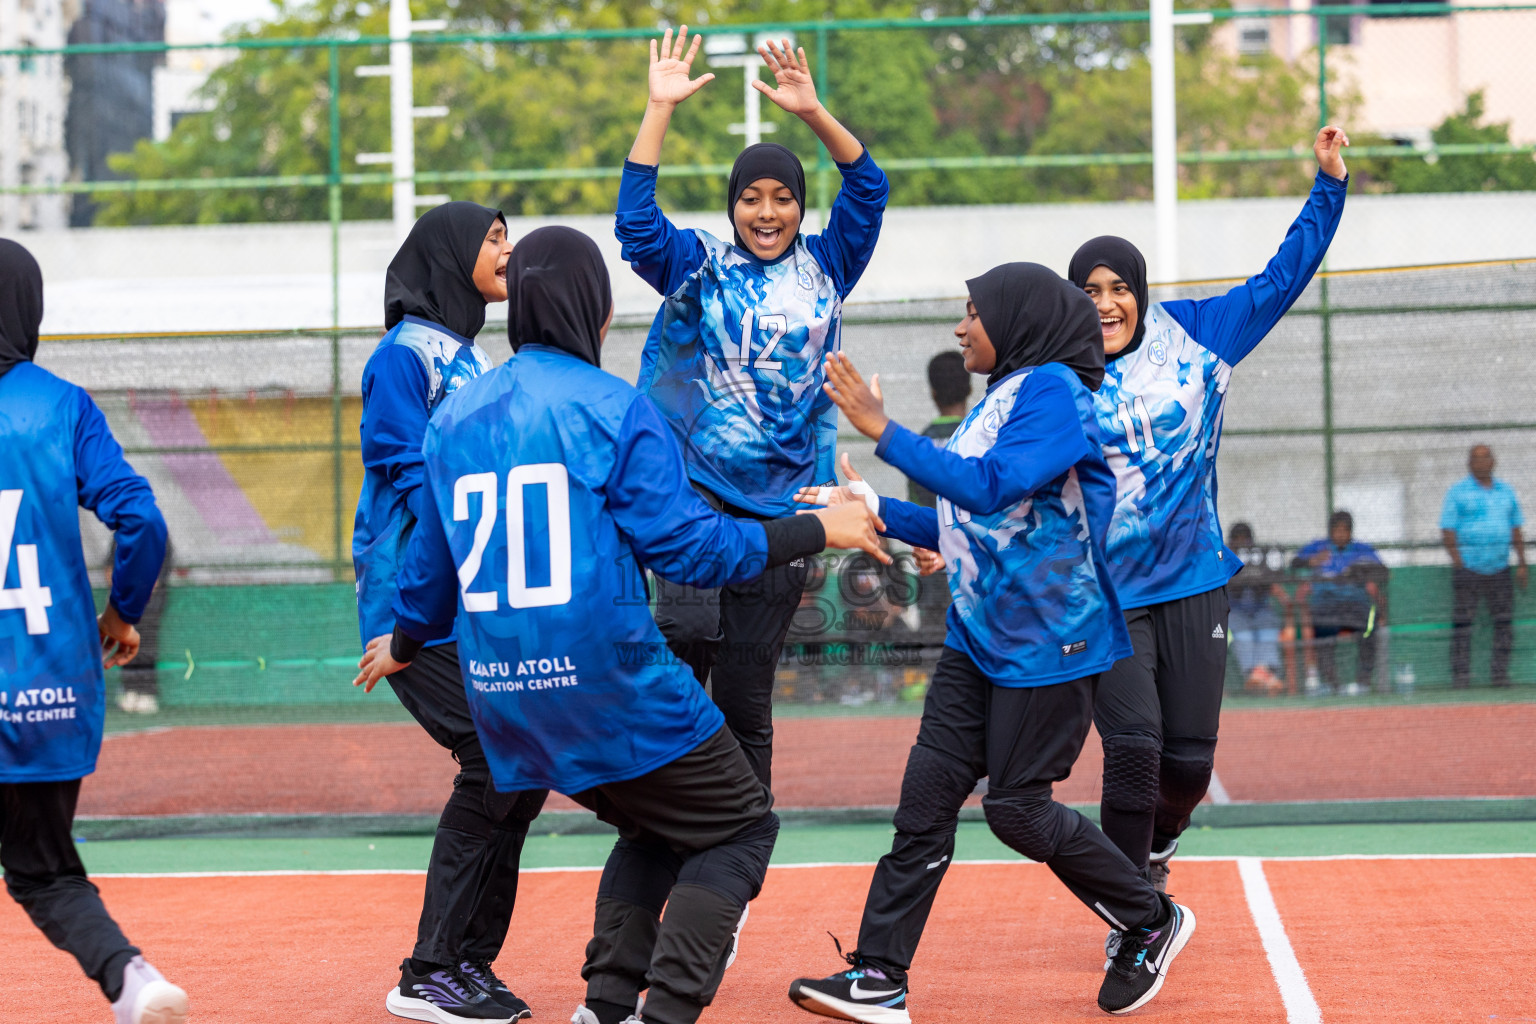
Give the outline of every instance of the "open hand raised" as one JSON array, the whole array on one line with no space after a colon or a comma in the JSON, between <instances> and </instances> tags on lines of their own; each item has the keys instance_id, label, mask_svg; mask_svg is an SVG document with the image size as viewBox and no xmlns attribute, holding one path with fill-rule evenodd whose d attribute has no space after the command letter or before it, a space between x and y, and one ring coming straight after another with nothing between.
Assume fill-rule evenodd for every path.
<instances>
[{"instance_id":1,"label":"open hand raised","mask_svg":"<svg viewBox=\"0 0 1536 1024\"><path fill-rule=\"evenodd\" d=\"M696 79L690 79L691 65L698 51L703 36L695 35L689 46L687 25L679 27L675 42L670 28L666 30L658 48L658 42L653 39L650 44L649 95L650 103L674 106L686 99L715 77L712 73L703 74Z\"/></svg>"},{"instance_id":2,"label":"open hand raised","mask_svg":"<svg viewBox=\"0 0 1536 1024\"><path fill-rule=\"evenodd\" d=\"M795 52L787 39L778 44L770 42L758 47L758 51L774 74L777 85L775 89L760 81L754 80L751 85L787 112L802 117L815 113L821 106L803 46Z\"/></svg>"},{"instance_id":3,"label":"open hand raised","mask_svg":"<svg viewBox=\"0 0 1536 1024\"><path fill-rule=\"evenodd\" d=\"M847 355L837 352L826 356L826 382L823 387L825 392L844 414L852 426L868 437L879 440L890 421L884 412L878 373L873 376L867 386Z\"/></svg>"}]
</instances>

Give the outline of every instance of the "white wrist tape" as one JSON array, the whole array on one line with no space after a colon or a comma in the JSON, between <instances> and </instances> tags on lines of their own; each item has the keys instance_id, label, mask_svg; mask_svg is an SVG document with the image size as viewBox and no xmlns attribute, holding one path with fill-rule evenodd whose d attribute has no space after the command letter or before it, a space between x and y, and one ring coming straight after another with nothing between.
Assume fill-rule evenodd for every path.
<instances>
[{"instance_id":1,"label":"white wrist tape","mask_svg":"<svg viewBox=\"0 0 1536 1024\"><path fill-rule=\"evenodd\" d=\"M870 512L875 515L879 515L880 498L868 483L862 480L850 482L847 487L852 493L862 497Z\"/></svg>"}]
</instances>

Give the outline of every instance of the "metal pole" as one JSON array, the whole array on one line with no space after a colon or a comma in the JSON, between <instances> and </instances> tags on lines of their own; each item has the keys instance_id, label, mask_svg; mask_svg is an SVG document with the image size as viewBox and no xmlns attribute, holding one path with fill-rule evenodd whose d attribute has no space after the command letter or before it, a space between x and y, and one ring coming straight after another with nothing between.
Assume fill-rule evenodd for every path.
<instances>
[{"instance_id":1,"label":"metal pole","mask_svg":"<svg viewBox=\"0 0 1536 1024\"><path fill-rule=\"evenodd\" d=\"M330 160L328 198L331 244L332 324L330 339L331 360L333 495L333 572L341 573L343 564L343 493L342 408L340 356L340 245L339 236L342 212L341 175L341 140L339 106L339 48L333 44L329 49L329 95L328 99Z\"/></svg>"},{"instance_id":2,"label":"metal pole","mask_svg":"<svg viewBox=\"0 0 1536 1024\"><path fill-rule=\"evenodd\" d=\"M415 183L412 53L410 40L412 28L409 0L390 0L390 54L392 162L394 178L393 191L393 221L398 242L403 242L415 219Z\"/></svg>"},{"instance_id":3,"label":"metal pole","mask_svg":"<svg viewBox=\"0 0 1536 1024\"><path fill-rule=\"evenodd\" d=\"M744 109L744 128L745 146L750 147L760 143L762 134L761 125L761 95L752 85L758 78L757 63L750 58L755 55L749 54L743 63Z\"/></svg>"},{"instance_id":4,"label":"metal pole","mask_svg":"<svg viewBox=\"0 0 1536 1024\"><path fill-rule=\"evenodd\" d=\"M1319 128L1326 126L1328 122L1327 75L1328 18L1325 14L1317 18L1318 38L1318 52Z\"/></svg>"},{"instance_id":5,"label":"metal pole","mask_svg":"<svg viewBox=\"0 0 1536 1024\"><path fill-rule=\"evenodd\" d=\"M1325 492L1328 514L1333 513L1335 506L1335 442L1331 347L1331 315L1329 299L1329 281L1326 276L1319 280L1321 343L1324 461Z\"/></svg>"},{"instance_id":6,"label":"metal pole","mask_svg":"<svg viewBox=\"0 0 1536 1024\"><path fill-rule=\"evenodd\" d=\"M1163 281L1175 281L1179 275L1179 254L1177 212L1177 147L1173 0L1150 0L1150 64L1152 83L1152 126L1153 178L1157 263L1155 277Z\"/></svg>"}]
</instances>

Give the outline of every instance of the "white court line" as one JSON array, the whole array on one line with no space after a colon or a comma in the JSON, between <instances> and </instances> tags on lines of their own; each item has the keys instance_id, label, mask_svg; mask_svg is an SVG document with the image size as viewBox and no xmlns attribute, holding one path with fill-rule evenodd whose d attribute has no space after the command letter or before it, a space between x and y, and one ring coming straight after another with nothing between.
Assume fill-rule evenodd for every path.
<instances>
[{"instance_id":1,"label":"white court line","mask_svg":"<svg viewBox=\"0 0 1536 1024\"><path fill-rule=\"evenodd\" d=\"M169 878L174 879L262 877L404 875L425 876L425 869L268 869L260 870L162 872L90 872L90 878L127 879ZM1241 856L1179 856L1177 862L1198 863L1239 863L1248 860L1263 860L1279 862L1380 861L1527 859L1536 858L1536 852L1528 853L1412 854L1358 854L1303 856L1276 856L1260 858ZM845 867L874 867L874 861L831 861L827 862L799 862L770 865L770 870ZM972 859L952 861L952 866L1019 866L1035 863L1022 859ZM602 865L589 866L525 867L519 873L532 874L570 872L601 872Z\"/></svg>"},{"instance_id":2,"label":"white court line","mask_svg":"<svg viewBox=\"0 0 1536 1024\"><path fill-rule=\"evenodd\" d=\"M1322 1024L1321 1012L1287 936L1263 869L1262 860L1256 857L1238 857L1237 864L1249 908L1259 933L1285 1008L1288 1024Z\"/></svg>"},{"instance_id":3,"label":"white court line","mask_svg":"<svg viewBox=\"0 0 1536 1024\"><path fill-rule=\"evenodd\" d=\"M1213 804L1220 805L1226 805L1232 803L1230 795L1216 772L1213 770L1209 781L1208 792Z\"/></svg>"}]
</instances>

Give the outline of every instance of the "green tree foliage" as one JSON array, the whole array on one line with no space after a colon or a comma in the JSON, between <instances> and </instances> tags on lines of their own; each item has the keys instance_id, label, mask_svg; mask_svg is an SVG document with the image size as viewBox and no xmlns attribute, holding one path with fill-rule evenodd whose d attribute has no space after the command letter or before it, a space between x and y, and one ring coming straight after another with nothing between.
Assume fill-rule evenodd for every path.
<instances>
[{"instance_id":1,"label":"green tree foliage","mask_svg":"<svg viewBox=\"0 0 1536 1024\"><path fill-rule=\"evenodd\" d=\"M1536 190L1536 160L1531 153L1454 156L1431 161L1420 158L1376 159L1362 162L1361 176L1373 190L1407 193L1468 192L1499 190ZM1446 118L1431 134L1436 145L1462 144L1509 144L1509 122L1484 123L1486 98L1481 90L1468 95L1464 109Z\"/></svg>"},{"instance_id":2,"label":"green tree foliage","mask_svg":"<svg viewBox=\"0 0 1536 1024\"><path fill-rule=\"evenodd\" d=\"M882 159L999 155L1145 152L1150 146L1150 100L1144 23L828 32L824 56L813 31L800 36L815 66L826 60L828 107ZM417 121L418 171L617 168L629 150L646 98L646 42L638 39L499 44L442 44L414 48L416 104L446 106L450 117ZM205 89L213 110L184 118L164 143L145 142L113 160L114 168L135 179L324 174L330 169L326 49L273 48L245 51L213 75ZM1052 0L712 0L414 0L415 16L448 18L456 32L610 29L686 23L700 30L729 23L1032 13ZM1182 30L1179 73L1181 147L1207 150L1308 145L1313 127L1305 70L1274 61L1240 65L1214 51L1204 33ZM893 172L893 203L977 203L1130 198L1150 195L1149 166L992 170L919 169ZM133 224L325 219L328 199L324 187L103 194L98 224ZM665 146L666 165L728 164L742 143L727 127L742 118L742 71L719 67L716 80L679 108ZM387 63L387 47L340 47L342 171L378 170L356 164L357 153L389 151L389 81L354 76L357 65ZM613 177L421 186L529 216L612 210L618 186ZM386 36L388 0L285 0L273 21L244 30L251 39ZM1307 173L1297 165L1216 165L1183 169L1184 191L1195 196L1304 192ZM671 210L723 207L723 175L663 176L661 198ZM763 101L764 118L812 170L826 158L805 126ZM347 187L343 210L348 219L389 216L388 186ZM1128 9L1140 0L1092 0L1089 9Z\"/></svg>"}]
</instances>

